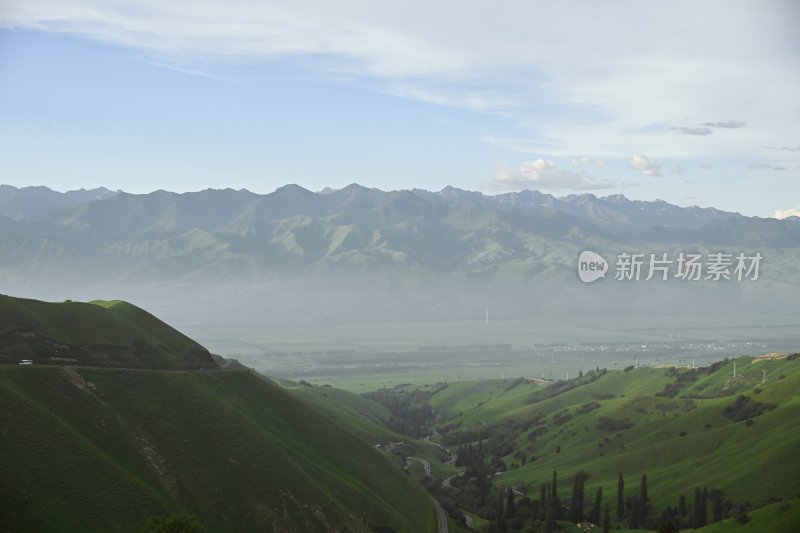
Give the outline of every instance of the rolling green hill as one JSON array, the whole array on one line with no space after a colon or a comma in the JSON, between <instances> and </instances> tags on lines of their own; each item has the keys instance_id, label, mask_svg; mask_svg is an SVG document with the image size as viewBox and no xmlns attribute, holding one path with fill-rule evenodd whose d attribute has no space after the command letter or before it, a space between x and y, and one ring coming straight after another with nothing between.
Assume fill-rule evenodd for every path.
<instances>
[{"instance_id":1,"label":"rolling green hill","mask_svg":"<svg viewBox=\"0 0 800 533\"><path fill-rule=\"evenodd\" d=\"M728 519L701 529L701 533L760 533L764 532L775 533L796 533L800 520L800 500L795 499L790 501L771 504L749 513L747 522L741 523L735 519Z\"/></svg>"},{"instance_id":2,"label":"rolling green hill","mask_svg":"<svg viewBox=\"0 0 800 533\"><path fill-rule=\"evenodd\" d=\"M403 472L398 461L375 448L372 437L380 437L381 406L375 405L362 417L350 409L362 409L359 398L340 391L323 391L332 398L317 394L305 402L283 387L247 370L223 370L198 364L189 369L175 367L200 347L141 310L125 303L49 304L3 297L2 324L36 326L37 337L68 346L91 346L145 339L162 350L158 359L114 357L118 352L105 352L108 360L86 359L77 364L0 365L0 531L140 531L149 517L181 512L193 514L211 531L433 531L436 523L431 499L412 477ZM17 360L17 345L2 343L3 352ZM106 360L113 368L88 365ZM134 368L114 368L131 360Z\"/></svg>"},{"instance_id":3,"label":"rolling green hill","mask_svg":"<svg viewBox=\"0 0 800 533\"><path fill-rule=\"evenodd\" d=\"M389 430L386 425L391 415L385 407L378 403L364 398L354 393L330 387L314 387L285 380L274 380L282 387L291 394L332 419L337 420L345 427L367 442L378 444L393 441L402 440L403 437Z\"/></svg>"},{"instance_id":4,"label":"rolling green hill","mask_svg":"<svg viewBox=\"0 0 800 533\"><path fill-rule=\"evenodd\" d=\"M467 382L437 386L428 400L437 415L433 427L442 443L465 454L465 446L482 449L491 474L497 470L494 487L514 487L536 500L542 483L548 482L554 471L559 472L561 501L568 502L574 476L581 469L589 475L586 485L587 500L602 486L605 501L615 505L618 474L623 473L628 495L636 493L642 473L647 475L651 514L657 518L667 506L676 507L680 494L691 502L696 486L721 491L726 501L761 506L777 498L796 498L800 492L800 466L795 459L800 439L800 358L794 356L778 358L737 358L700 369L639 368L626 371L595 372L567 381L539 384L526 380Z\"/></svg>"},{"instance_id":5,"label":"rolling green hill","mask_svg":"<svg viewBox=\"0 0 800 533\"><path fill-rule=\"evenodd\" d=\"M0 362L13 363L22 358L34 359L36 364L48 363L135 368L213 369L218 367L206 349L142 309L123 301L108 301L51 303L0 295Z\"/></svg>"}]
</instances>

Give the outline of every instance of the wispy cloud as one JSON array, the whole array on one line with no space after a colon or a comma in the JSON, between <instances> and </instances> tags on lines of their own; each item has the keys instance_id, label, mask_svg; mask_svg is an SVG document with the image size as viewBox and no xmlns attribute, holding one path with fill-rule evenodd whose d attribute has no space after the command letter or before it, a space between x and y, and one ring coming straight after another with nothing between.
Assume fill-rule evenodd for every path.
<instances>
[{"instance_id":1,"label":"wispy cloud","mask_svg":"<svg viewBox=\"0 0 800 533\"><path fill-rule=\"evenodd\" d=\"M634 154L631 158L630 163L630 167L635 170L646 176L661 176L661 165L654 159L649 158L642 154Z\"/></svg>"},{"instance_id":2,"label":"wispy cloud","mask_svg":"<svg viewBox=\"0 0 800 533\"><path fill-rule=\"evenodd\" d=\"M723 121L704 122L696 126L688 126L674 127L671 129L685 135L702 136L712 135L714 133L713 129L719 128L726 129L736 129L745 127L747 123L737 120L721 120Z\"/></svg>"},{"instance_id":3,"label":"wispy cloud","mask_svg":"<svg viewBox=\"0 0 800 533\"><path fill-rule=\"evenodd\" d=\"M767 146L766 148L773 150L777 150L793 152L800 152L800 145L794 147L788 146L777 147L771 146Z\"/></svg>"},{"instance_id":4,"label":"wispy cloud","mask_svg":"<svg viewBox=\"0 0 800 533\"><path fill-rule=\"evenodd\" d=\"M734 120L721 120L723 121L707 122L701 123L701 127L702 126L713 128L718 128L731 129L742 128L747 125L744 121Z\"/></svg>"},{"instance_id":5,"label":"wispy cloud","mask_svg":"<svg viewBox=\"0 0 800 533\"><path fill-rule=\"evenodd\" d=\"M62 32L149 53L158 64L200 75L219 62L287 61L333 79L345 76L399 97L500 116L531 138L508 146L567 157L588 149L604 158L629 156L631 146L645 146L654 157L737 156L755 146L779 146L783 139L800 137L797 121L800 74L795 67L798 39L795 25L800 9L793 2L767 3L680 0L660 4L629 2L609 16L611 7L601 2L531 0L500 8L496 4L411 0L398 4L363 0L277 0L266 2L247 0L165 2L161 0L26 0L1 3L0 27ZM702 130L742 128L746 123L737 119L712 121L677 129L681 134L707 137L702 143L690 143L667 128L646 129L653 124L679 124L687 117L744 116L749 120L748 135L737 141ZM564 39L563 28L580 38Z\"/></svg>"},{"instance_id":6,"label":"wispy cloud","mask_svg":"<svg viewBox=\"0 0 800 533\"><path fill-rule=\"evenodd\" d=\"M682 175L686 173L687 169L682 165L678 163L676 163L669 167L668 173L671 175Z\"/></svg>"},{"instance_id":7,"label":"wispy cloud","mask_svg":"<svg viewBox=\"0 0 800 533\"><path fill-rule=\"evenodd\" d=\"M702 126L698 127L677 127L672 129L686 135L702 136L711 135L713 132L709 127Z\"/></svg>"},{"instance_id":8,"label":"wispy cloud","mask_svg":"<svg viewBox=\"0 0 800 533\"><path fill-rule=\"evenodd\" d=\"M489 188L496 190L514 190L528 188L555 191L570 190L574 191L607 189L619 187L619 183L595 179L585 173L561 168L551 160L541 158L526 162L517 170L512 170L506 165L499 165Z\"/></svg>"},{"instance_id":9,"label":"wispy cloud","mask_svg":"<svg viewBox=\"0 0 800 533\"><path fill-rule=\"evenodd\" d=\"M787 167L778 165L774 165L761 162L754 163L750 163L745 166L751 170L766 170L779 171L783 171L787 170Z\"/></svg>"}]
</instances>

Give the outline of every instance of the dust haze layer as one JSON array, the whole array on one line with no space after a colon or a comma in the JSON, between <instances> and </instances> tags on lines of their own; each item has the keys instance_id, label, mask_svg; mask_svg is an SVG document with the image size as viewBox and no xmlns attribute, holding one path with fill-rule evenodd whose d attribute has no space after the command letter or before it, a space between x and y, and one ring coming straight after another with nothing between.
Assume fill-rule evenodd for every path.
<instances>
[{"instance_id":1,"label":"dust haze layer","mask_svg":"<svg viewBox=\"0 0 800 533\"><path fill-rule=\"evenodd\" d=\"M225 189L180 194L164 191L138 195L100 190L84 192L94 198L86 201L72 193L2 189L8 198L38 193L50 198L47 209L23 209L14 200L4 203L0 224L0 292L49 300L123 299L145 307L180 327L237 325L260 328L329 327L376 323L482 321L488 307L492 320L535 321L547 317L597 327L599 316L632 329L657 325L666 329L717 324L727 316L731 325L797 322L800 297L800 221L796 217L783 220L748 217L711 208L680 207L661 201L632 201L620 195L599 198L590 194L556 197L531 190L491 196L449 187L437 192L421 190L383 191L355 185L317 193L289 184L268 195ZM757 281L616 281L612 265L606 280L583 284L576 275L577 259L582 250L593 250L611 261L620 253L762 253L763 259Z\"/></svg>"}]
</instances>

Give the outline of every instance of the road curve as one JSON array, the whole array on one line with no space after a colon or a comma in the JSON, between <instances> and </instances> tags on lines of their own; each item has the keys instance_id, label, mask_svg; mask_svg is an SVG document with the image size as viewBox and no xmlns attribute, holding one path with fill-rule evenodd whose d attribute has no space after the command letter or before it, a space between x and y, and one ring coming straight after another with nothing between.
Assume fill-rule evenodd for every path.
<instances>
[{"instance_id":1,"label":"road curve","mask_svg":"<svg viewBox=\"0 0 800 533\"><path fill-rule=\"evenodd\" d=\"M410 461L415 461L419 462L423 465L426 477L431 479L431 467L430 462L424 459L413 457L407 457L407 463L410 463Z\"/></svg>"},{"instance_id":2,"label":"road curve","mask_svg":"<svg viewBox=\"0 0 800 533\"><path fill-rule=\"evenodd\" d=\"M442 483L442 487L447 488L451 488L452 486L450 481L457 477L463 476L465 469L460 469L462 470L459 470L454 474L445 479Z\"/></svg>"},{"instance_id":3,"label":"road curve","mask_svg":"<svg viewBox=\"0 0 800 533\"><path fill-rule=\"evenodd\" d=\"M445 511L439 503L434 497L433 499L434 506L436 510L438 525L438 533L448 533L447 515Z\"/></svg>"}]
</instances>

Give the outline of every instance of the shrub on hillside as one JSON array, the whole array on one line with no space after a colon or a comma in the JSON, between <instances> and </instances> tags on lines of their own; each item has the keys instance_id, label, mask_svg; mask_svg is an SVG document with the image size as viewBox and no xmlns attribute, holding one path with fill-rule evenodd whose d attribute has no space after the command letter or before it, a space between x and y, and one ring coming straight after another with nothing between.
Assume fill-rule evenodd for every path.
<instances>
[{"instance_id":1,"label":"shrub on hillside","mask_svg":"<svg viewBox=\"0 0 800 533\"><path fill-rule=\"evenodd\" d=\"M164 517L151 517L147 522L144 529L144 533L204 533L206 530L198 520L194 516L186 514L174 514L168 518Z\"/></svg>"},{"instance_id":2,"label":"shrub on hillside","mask_svg":"<svg viewBox=\"0 0 800 533\"><path fill-rule=\"evenodd\" d=\"M600 417L597 424L597 428L601 430L608 431L618 431L631 428L635 425L628 418L622 419L616 419L604 417Z\"/></svg>"},{"instance_id":3,"label":"shrub on hillside","mask_svg":"<svg viewBox=\"0 0 800 533\"><path fill-rule=\"evenodd\" d=\"M576 410L576 413L581 414L586 414L600 407L600 403L592 401L582 405L581 407Z\"/></svg>"},{"instance_id":4,"label":"shrub on hillside","mask_svg":"<svg viewBox=\"0 0 800 533\"><path fill-rule=\"evenodd\" d=\"M569 414L568 409L564 409L554 414L552 420L554 425L562 425L569 421L573 417Z\"/></svg>"},{"instance_id":5,"label":"shrub on hillside","mask_svg":"<svg viewBox=\"0 0 800 533\"><path fill-rule=\"evenodd\" d=\"M733 421L737 422L754 418L761 415L770 410L775 408L776 406L772 404L763 403L755 401L748 397L740 394L735 401L723 410L723 415Z\"/></svg>"}]
</instances>

